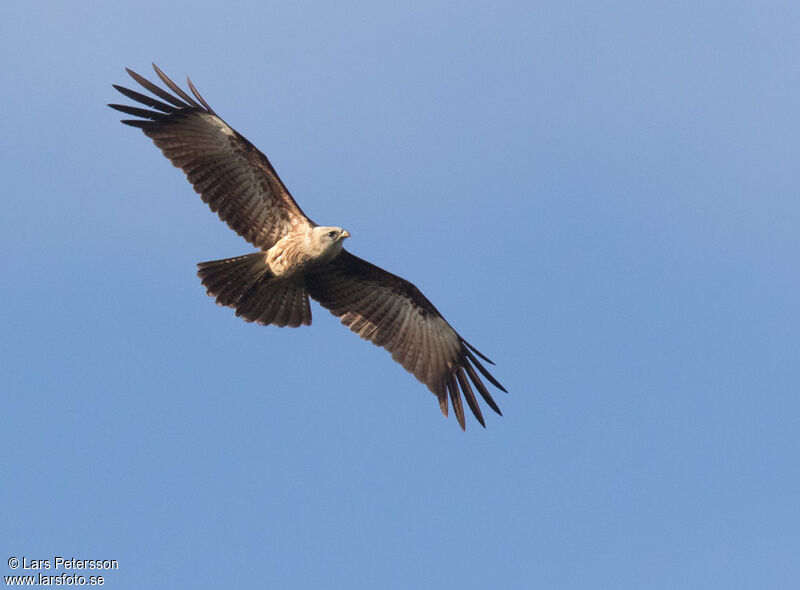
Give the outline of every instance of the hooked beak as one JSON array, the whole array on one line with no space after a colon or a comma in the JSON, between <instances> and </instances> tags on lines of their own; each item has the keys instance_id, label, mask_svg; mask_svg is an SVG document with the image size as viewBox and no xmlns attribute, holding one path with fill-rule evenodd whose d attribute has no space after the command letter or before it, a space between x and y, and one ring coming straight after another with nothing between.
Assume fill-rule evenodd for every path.
<instances>
[{"instance_id":1,"label":"hooked beak","mask_svg":"<svg viewBox=\"0 0 800 590\"><path fill-rule=\"evenodd\" d=\"M343 239L351 237L350 233L346 230L343 230L341 234L341 238Z\"/></svg>"}]
</instances>

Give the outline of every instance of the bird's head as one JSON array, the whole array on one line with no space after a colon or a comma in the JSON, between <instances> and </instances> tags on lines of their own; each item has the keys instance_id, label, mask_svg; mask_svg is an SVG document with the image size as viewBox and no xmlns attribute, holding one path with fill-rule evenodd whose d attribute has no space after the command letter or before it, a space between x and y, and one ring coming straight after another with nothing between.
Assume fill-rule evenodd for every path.
<instances>
[{"instance_id":1,"label":"bird's head","mask_svg":"<svg viewBox=\"0 0 800 590\"><path fill-rule=\"evenodd\" d=\"M314 227L312 231L312 241L322 260L329 260L335 257L342 249L344 239L349 238L350 234L348 231L338 227Z\"/></svg>"}]
</instances>

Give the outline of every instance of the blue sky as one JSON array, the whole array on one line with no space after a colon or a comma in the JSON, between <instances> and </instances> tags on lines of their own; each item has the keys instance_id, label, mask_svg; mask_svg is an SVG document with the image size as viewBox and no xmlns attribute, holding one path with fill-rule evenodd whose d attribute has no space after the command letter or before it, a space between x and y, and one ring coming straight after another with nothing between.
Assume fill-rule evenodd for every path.
<instances>
[{"instance_id":1,"label":"blue sky","mask_svg":"<svg viewBox=\"0 0 800 590\"><path fill-rule=\"evenodd\" d=\"M4 278L0 365L2 404L2 557L117 559L121 568L106 575L106 588L203 588L797 588L800 583L800 355L799 351L800 157L800 6L795 2L569 2L415 3L144 2L131 6L100 2L4 2L0 11L4 212L0 219L0 257ZM130 84L124 66L149 76L152 60L178 81L189 75L216 111L266 153L304 210L318 223L344 226L353 234L348 249L418 284L462 335L497 362L495 374L511 393L496 396L505 416L487 415L487 429L441 417L435 398L383 351L358 339L316 305L313 327L295 330L250 326L212 303L195 276L195 263L253 250L207 210L185 180L141 133L121 125L106 103L121 101L111 83Z\"/></svg>"}]
</instances>

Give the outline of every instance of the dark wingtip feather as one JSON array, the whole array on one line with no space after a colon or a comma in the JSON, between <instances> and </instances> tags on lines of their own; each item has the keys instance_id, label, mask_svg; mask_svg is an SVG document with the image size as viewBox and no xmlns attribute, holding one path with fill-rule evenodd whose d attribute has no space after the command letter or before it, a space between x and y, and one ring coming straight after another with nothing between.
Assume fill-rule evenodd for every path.
<instances>
[{"instance_id":1,"label":"dark wingtip feather","mask_svg":"<svg viewBox=\"0 0 800 590\"><path fill-rule=\"evenodd\" d=\"M465 362L463 365L473 383L484 400L490 408L498 414L502 416L502 413L486 387L483 383L473 367L469 362Z\"/></svg>"},{"instance_id":2,"label":"dark wingtip feather","mask_svg":"<svg viewBox=\"0 0 800 590\"><path fill-rule=\"evenodd\" d=\"M462 430L465 430L465 418L461 401L461 396L456 380L455 375L451 373L447 379L447 388L449 392L453 408L460 426Z\"/></svg>"},{"instance_id":3,"label":"dark wingtip feather","mask_svg":"<svg viewBox=\"0 0 800 590\"><path fill-rule=\"evenodd\" d=\"M472 345L468 342L459 336L459 340L467 347L485 361L495 366L495 363L490 359L478 350Z\"/></svg>"},{"instance_id":4,"label":"dark wingtip feather","mask_svg":"<svg viewBox=\"0 0 800 590\"><path fill-rule=\"evenodd\" d=\"M505 393L509 393L489 372L477 359L469 350L465 350L466 354L469 359L478 369L484 377L488 380L496 387Z\"/></svg>"},{"instance_id":5,"label":"dark wingtip feather","mask_svg":"<svg viewBox=\"0 0 800 590\"><path fill-rule=\"evenodd\" d=\"M465 375L463 367L459 367L458 371L456 371L455 375L469 407L478 422L486 429L486 425L482 413L469 382Z\"/></svg>"},{"instance_id":6,"label":"dark wingtip feather","mask_svg":"<svg viewBox=\"0 0 800 590\"><path fill-rule=\"evenodd\" d=\"M173 113L176 109L172 106L166 104L153 98L140 93L117 84L112 84L112 87L125 96L140 103L165 113Z\"/></svg>"},{"instance_id":7,"label":"dark wingtip feather","mask_svg":"<svg viewBox=\"0 0 800 590\"><path fill-rule=\"evenodd\" d=\"M161 70L158 67L155 63L152 63L153 68L156 73L163 83L169 87L174 92L189 105L198 108L202 108L200 104L198 103L176 84Z\"/></svg>"},{"instance_id":8,"label":"dark wingtip feather","mask_svg":"<svg viewBox=\"0 0 800 590\"><path fill-rule=\"evenodd\" d=\"M165 115L161 113L127 105L109 104L111 108L129 115L140 117L144 119L157 120L163 119Z\"/></svg>"},{"instance_id":9,"label":"dark wingtip feather","mask_svg":"<svg viewBox=\"0 0 800 590\"><path fill-rule=\"evenodd\" d=\"M193 84L190 78L187 75L187 83L191 91L194 95L208 112L216 116L216 114L213 110L208 104Z\"/></svg>"},{"instance_id":10,"label":"dark wingtip feather","mask_svg":"<svg viewBox=\"0 0 800 590\"><path fill-rule=\"evenodd\" d=\"M181 101L139 74L128 68L125 68L126 72L140 85L148 91L171 104L180 109L190 107L190 105Z\"/></svg>"}]
</instances>

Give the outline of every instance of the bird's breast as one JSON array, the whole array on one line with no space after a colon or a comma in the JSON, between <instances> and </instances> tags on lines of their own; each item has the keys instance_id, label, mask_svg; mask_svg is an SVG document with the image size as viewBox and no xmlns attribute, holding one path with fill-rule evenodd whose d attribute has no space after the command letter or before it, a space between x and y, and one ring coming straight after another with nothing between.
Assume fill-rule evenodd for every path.
<instances>
[{"instance_id":1,"label":"bird's breast","mask_svg":"<svg viewBox=\"0 0 800 590\"><path fill-rule=\"evenodd\" d=\"M271 248L267 251L266 260L268 266L270 270L276 277L287 276L303 272L314 260L310 253L303 247L304 241L293 234L289 234L281 239Z\"/></svg>"}]
</instances>

